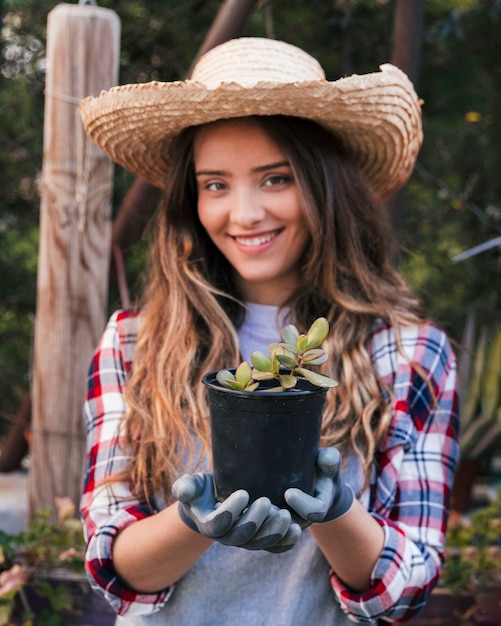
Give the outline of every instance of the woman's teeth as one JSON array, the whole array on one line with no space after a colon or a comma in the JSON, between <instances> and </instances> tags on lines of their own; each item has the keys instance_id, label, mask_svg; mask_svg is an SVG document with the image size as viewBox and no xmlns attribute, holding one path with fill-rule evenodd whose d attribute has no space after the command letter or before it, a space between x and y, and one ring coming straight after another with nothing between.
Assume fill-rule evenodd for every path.
<instances>
[{"instance_id":1,"label":"woman's teeth","mask_svg":"<svg viewBox=\"0 0 501 626\"><path fill-rule=\"evenodd\" d=\"M250 238L248 237L235 237L235 241L239 244L245 246L252 247L261 245L270 241L277 236L279 231L275 231L275 232L260 236Z\"/></svg>"}]
</instances>

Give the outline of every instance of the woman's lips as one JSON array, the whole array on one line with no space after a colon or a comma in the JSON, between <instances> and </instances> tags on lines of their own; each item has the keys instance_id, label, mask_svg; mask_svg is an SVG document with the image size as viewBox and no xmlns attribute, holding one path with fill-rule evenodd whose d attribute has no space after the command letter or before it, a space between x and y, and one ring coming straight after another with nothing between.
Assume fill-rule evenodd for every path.
<instances>
[{"instance_id":1,"label":"woman's lips","mask_svg":"<svg viewBox=\"0 0 501 626\"><path fill-rule=\"evenodd\" d=\"M247 236L240 235L232 237L239 246L246 248L258 248L267 244L276 238L280 233L282 229L276 229L278 230L257 235Z\"/></svg>"}]
</instances>

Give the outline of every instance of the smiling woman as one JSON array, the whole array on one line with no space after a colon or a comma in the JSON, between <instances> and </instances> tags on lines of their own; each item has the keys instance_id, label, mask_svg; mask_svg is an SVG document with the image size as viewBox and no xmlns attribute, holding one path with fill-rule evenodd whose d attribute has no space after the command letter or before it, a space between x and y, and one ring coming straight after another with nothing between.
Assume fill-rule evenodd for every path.
<instances>
[{"instance_id":1,"label":"smiling woman","mask_svg":"<svg viewBox=\"0 0 501 626\"><path fill-rule=\"evenodd\" d=\"M118 162L164 190L155 220L147 284L142 300L133 311L117 311L111 318L92 361L84 410L88 436L87 470L81 507L88 541L86 564L91 583L115 607L118 625L297 626L405 621L423 605L440 576L451 486L458 457L455 357L443 332L423 317L417 300L391 263L391 233L381 200L404 184L412 170L422 140L419 100L405 74L386 64L379 72L328 82L318 62L302 50L280 41L246 38L225 42L201 57L187 83L155 83L118 87L81 103L82 120L89 135ZM291 483L277 500L239 488L215 501L208 404L202 377L207 372L235 367L252 348L266 353L284 324L305 331L316 317L326 318L326 335L321 346L330 356L314 367L340 383L326 398L321 421L321 449L313 452L313 486L305 491ZM264 437L266 445L278 450L278 436ZM233 410L223 416L230 424Z\"/></svg>"},{"instance_id":2,"label":"smiling woman","mask_svg":"<svg viewBox=\"0 0 501 626\"><path fill-rule=\"evenodd\" d=\"M248 302L281 306L301 284L300 263L310 239L304 216L299 189L286 155L267 135L256 120L251 118L218 122L204 127L197 133L194 144L194 162L198 187L198 215L201 223L216 246L231 264L241 296Z\"/></svg>"}]
</instances>

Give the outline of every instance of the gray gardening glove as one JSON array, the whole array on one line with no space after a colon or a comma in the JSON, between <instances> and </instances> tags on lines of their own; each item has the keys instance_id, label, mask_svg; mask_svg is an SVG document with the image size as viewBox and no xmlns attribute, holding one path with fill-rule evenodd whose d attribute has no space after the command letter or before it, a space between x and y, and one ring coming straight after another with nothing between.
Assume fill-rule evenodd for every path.
<instances>
[{"instance_id":1,"label":"gray gardening glove","mask_svg":"<svg viewBox=\"0 0 501 626\"><path fill-rule=\"evenodd\" d=\"M350 486L343 482L340 475L341 455L335 447L319 449L316 461L317 466L316 477L313 495L309 495L297 488L290 488L286 490L284 497L288 505L299 517L296 521L304 528L311 523L325 523L339 518L349 511L354 502L354 494Z\"/></svg>"},{"instance_id":2,"label":"gray gardening glove","mask_svg":"<svg viewBox=\"0 0 501 626\"><path fill-rule=\"evenodd\" d=\"M268 550L272 552L283 552L292 548L300 537L301 530L298 524L293 523L289 511L274 506L268 498L259 498L248 507L249 495L245 490L239 490L233 493L221 503L217 502L214 495L212 474L197 474L185 474L173 484L172 493L179 502L179 514L184 523L193 530L205 536L216 540L225 545L236 546L251 550Z\"/></svg>"}]
</instances>

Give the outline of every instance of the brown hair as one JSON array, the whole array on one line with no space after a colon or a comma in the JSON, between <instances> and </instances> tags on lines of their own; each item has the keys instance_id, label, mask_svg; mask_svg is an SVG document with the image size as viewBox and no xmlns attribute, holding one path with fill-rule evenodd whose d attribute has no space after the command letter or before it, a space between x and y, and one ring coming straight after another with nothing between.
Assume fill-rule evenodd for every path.
<instances>
[{"instance_id":1,"label":"brown hair","mask_svg":"<svg viewBox=\"0 0 501 626\"><path fill-rule=\"evenodd\" d=\"M304 330L318 315L326 315L332 327L325 346L331 358L321 369L341 382L335 393L329 393L324 418L322 445L336 445L345 456L353 449L362 463L367 483L376 447L386 431L390 418L390 396L384 391L371 362L368 343L378 319L393 325L398 340L398 326L423 321L418 301L390 263L393 239L386 211L375 201L370 187L337 138L313 122L286 116L255 117L258 124L286 154L299 187L312 241L303 258L302 285L287 303L288 319ZM137 451L128 475L137 494L148 495L163 487L168 498L172 481L210 450L205 391L200 381L203 372L239 364L237 329L245 314L227 261L207 236L197 217L197 196L192 149L196 128L189 128L179 136L173 147L169 180L152 229L151 258L133 372L127 386L126 438Z\"/></svg>"}]
</instances>

